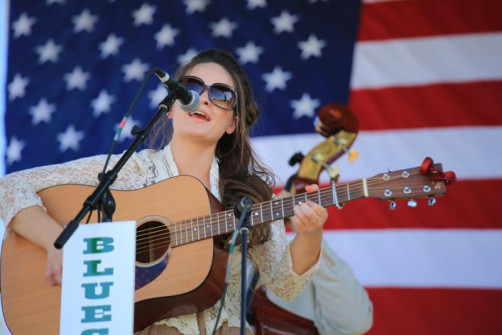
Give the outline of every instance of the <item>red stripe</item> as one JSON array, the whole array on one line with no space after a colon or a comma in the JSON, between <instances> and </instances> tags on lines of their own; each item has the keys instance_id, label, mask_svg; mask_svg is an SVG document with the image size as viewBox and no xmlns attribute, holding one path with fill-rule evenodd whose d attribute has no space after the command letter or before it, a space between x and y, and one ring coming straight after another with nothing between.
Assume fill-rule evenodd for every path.
<instances>
[{"instance_id":1,"label":"red stripe","mask_svg":"<svg viewBox=\"0 0 502 335\"><path fill-rule=\"evenodd\" d=\"M419 1L388 1L376 3L365 3L361 10L361 19L358 40L362 41L431 36L470 33L476 33L496 31L502 31L502 21L499 16L502 11L502 0L440 0L421 0Z\"/></svg>"},{"instance_id":2,"label":"red stripe","mask_svg":"<svg viewBox=\"0 0 502 335\"><path fill-rule=\"evenodd\" d=\"M371 335L404 334L409 335L459 335L489 335L502 334L502 323L500 318L502 309L502 290L437 289L381 288L369 288L368 292L374 305L374 323L372 329L366 334Z\"/></svg>"},{"instance_id":3,"label":"red stripe","mask_svg":"<svg viewBox=\"0 0 502 335\"><path fill-rule=\"evenodd\" d=\"M358 116L361 130L381 130L405 128L439 127L484 125L502 125L502 81L485 81L483 82L457 83L407 87L397 87L381 89L364 89L351 91L349 106Z\"/></svg>"},{"instance_id":4,"label":"red stripe","mask_svg":"<svg viewBox=\"0 0 502 335\"><path fill-rule=\"evenodd\" d=\"M325 225L325 229L369 229L392 228L442 228L473 229L502 229L502 222L500 218L500 191L502 187L502 179L484 180L478 180L460 181L447 187L447 192L445 196L438 197L436 205L432 207L428 206L427 199L417 199L418 205L415 209L408 207L405 200L397 202L397 208L392 211L388 208L390 203L373 198L357 200L346 204L342 210L338 210L333 206L328 208L329 218ZM321 185L322 188L330 185Z\"/></svg>"}]
</instances>

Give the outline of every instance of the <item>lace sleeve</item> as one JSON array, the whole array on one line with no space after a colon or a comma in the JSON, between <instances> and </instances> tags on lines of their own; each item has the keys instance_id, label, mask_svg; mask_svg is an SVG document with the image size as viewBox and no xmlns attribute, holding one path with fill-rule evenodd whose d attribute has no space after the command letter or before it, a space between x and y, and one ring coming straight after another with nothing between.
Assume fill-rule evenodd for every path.
<instances>
[{"instance_id":1,"label":"lace sleeve","mask_svg":"<svg viewBox=\"0 0 502 335\"><path fill-rule=\"evenodd\" d=\"M280 298L287 301L291 301L299 295L319 266L319 262L306 272L301 275L296 274L292 269L292 263L290 250L290 246L287 242L284 225L283 221L276 221L271 224L271 239L263 244L253 247L252 256L260 272L260 282L264 285Z\"/></svg>"},{"instance_id":2,"label":"lace sleeve","mask_svg":"<svg viewBox=\"0 0 502 335\"><path fill-rule=\"evenodd\" d=\"M6 225L10 222L14 215L23 209L36 205L43 207L41 200L36 193L49 187L65 184L79 184L92 186L96 186L98 183L97 175L102 171L106 156L102 155L98 155L60 164L34 168L13 173L6 176L0 180L0 217ZM133 189L142 187L146 182L148 168L138 154L134 154L133 156L119 173L118 178L112 186L113 189ZM110 161L110 166L114 166L115 162L121 157L118 155L113 155Z\"/></svg>"}]
</instances>

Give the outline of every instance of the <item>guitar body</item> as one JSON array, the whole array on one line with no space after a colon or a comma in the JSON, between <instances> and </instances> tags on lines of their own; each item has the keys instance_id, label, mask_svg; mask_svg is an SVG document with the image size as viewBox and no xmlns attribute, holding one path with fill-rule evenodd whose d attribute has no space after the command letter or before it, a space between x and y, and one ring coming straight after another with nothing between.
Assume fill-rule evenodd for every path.
<instances>
[{"instance_id":1,"label":"guitar body","mask_svg":"<svg viewBox=\"0 0 502 335\"><path fill-rule=\"evenodd\" d=\"M139 273L148 279L140 285L136 282L135 301L135 331L140 330L154 322L169 317L197 312L211 306L220 298L223 291L227 254L220 246L220 242L212 238L202 240L174 247L163 255L164 259L146 264L142 262L141 267L136 266L136 281ZM2 248L1 269L1 288L2 302L5 320L11 332L16 335L31 334L59 334L59 322L61 291L60 286L49 286L45 280L45 269L47 257L45 250L12 232L4 241ZM138 190L128 191L112 191L116 206L114 221L134 220L145 223L151 220L164 225L171 231L170 223L193 217L206 215L221 209L219 203L197 179L187 176L179 176ZM72 220L94 188L80 185L61 185L38 192L49 214L63 226ZM149 270L160 263L166 264L160 274L151 274ZM96 222L97 218L94 214L89 222Z\"/></svg>"}]
</instances>

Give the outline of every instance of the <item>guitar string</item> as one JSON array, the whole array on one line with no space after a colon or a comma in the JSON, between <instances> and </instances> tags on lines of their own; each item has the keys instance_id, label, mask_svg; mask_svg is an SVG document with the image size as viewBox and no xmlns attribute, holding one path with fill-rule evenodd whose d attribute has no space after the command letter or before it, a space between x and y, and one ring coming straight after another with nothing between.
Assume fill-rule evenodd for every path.
<instances>
[{"instance_id":1,"label":"guitar string","mask_svg":"<svg viewBox=\"0 0 502 335\"><path fill-rule=\"evenodd\" d=\"M138 253L146 251L150 252L161 248L166 250L169 246L173 246L170 242L169 233L166 234L164 233L165 236L159 236L155 239L148 242L142 241L144 242L139 244L141 245L138 249ZM174 247L194 242L195 242L199 239L186 239L184 240L177 244L179 245L174 245ZM164 237L167 236L167 239Z\"/></svg>"},{"instance_id":2,"label":"guitar string","mask_svg":"<svg viewBox=\"0 0 502 335\"><path fill-rule=\"evenodd\" d=\"M227 210L222 212L214 213L210 215L202 217L185 220L183 220L173 223L179 226L184 224L186 228L176 233L186 233L189 225L188 221L202 221L201 218L215 217L213 221L217 222L217 225L220 225L220 231L222 227L226 234L226 225L229 223L221 222L225 220L218 219L218 216L223 217L232 212L232 210ZM142 230L146 234L155 231L164 230L165 226L161 226ZM291 203L292 201L291 197L286 199L277 199L273 201L278 201L282 200L286 204L289 199ZM262 210L267 216L271 214L269 208L265 208L267 209ZM256 212L256 207L260 207L258 205L251 210ZM206 221L211 221L212 219L204 220ZM309 194L309 198L314 196L310 195ZM317 197L317 193L313 193ZM240 220L236 219L236 223ZM264 207L269 207L268 205ZM191 233L191 228L189 230ZM298 197L299 195L295 196Z\"/></svg>"},{"instance_id":3,"label":"guitar string","mask_svg":"<svg viewBox=\"0 0 502 335\"><path fill-rule=\"evenodd\" d=\"M179 225L182 229L176 231L176 234L181 235L180 239L182 242L177 245L182 245L206 238L207 234L203 234L205 238L200 238L200 226L196 225L196 229L199 229L198 233L192 231L193 227L193 221L197 221L198 217L192 219L184 220L173 223ZM166 225L161 225L163 226L151 228L149 232L142 233L143 236L146 234L152 235L151 232L157 233L160 231L164 230L163 234L158 233L159 237L153 240L149 237L140 237L137 240L138 249L145 250L140 248L146 246L147 250L150 250L152 242L157 242L159 241L168 243L162 245L162 249L170 244L171 235L175 235L168 228L166 233ZM325 188L316 192L307 194L307 198L312 201L318 202L319 196L321 199L321 204L326 203L332 204L332 188ZM200 218L209 218L210 223L215 217L216 224L213 224L213 228L219 226L224 233L228 233L225 226L229 223L222 222L218 217L223 216L224 218L232 210L227 210L225 211L211 214ZM372 187L372 191L372 192L386 189L389 187L377 188L373 187L378 184L387 183L391 180L400 179L404 178L400 175L396 175L387 180L382 180L381 176L368 178L367 181L367 185ZM293 206L295 199L300 197L304 198L305 197L304 193L285 198L272 200L264 203L278 202L282 203L280 207L290 210L289 206ZM343 187L346 183L339 185L337 193L341 198L348 199L348 191ZM269 205L263 206L261 211L265 217L272 217L274 216L271 211ZM364 186L354 186L350 189L350 193L353 194L359 191L364 190ZM423 186L424 182L420 182L417 184L407 184L412 189L418 186ZM362 180L347 182L352 183L362 184ZM198 238L191 238L193 232ZM160 248L160 244L156 244L155 248ZM255 212L257 208L253 208L252 211ZM410 197L409 194L403 197ZM216 236L209 234L209 237ZM206 230L207 226L202 228ZM187 243L183 243L184 239ZM192 220L192 223L187 223ZM183 222L185 223L183 228ZM146 232L148 229L144 229Z\"/></svg>"},{"instance_id":4,"label":"guitar string","mask_svg":"<svg viewBox=\"0 0 502 335\"><path fill-rule=\"evenodd\" d=\"M188 220L184 220L177 223L185 222L185 227L182 227L181 231L179 232L180 234L191 235L192 233L193 223L191 226L192 228L188 229L188 225L189 225L188 221L193 221L197 219L190 219ZM218 219L218 216L222 216L223 213L228 213L228 211L224 211L226 212L213 213L215 214L209 216L216 217L216 221L220 227L220 228L224 228L224 232L228 232L226 230L226 225L227 224L219 222L222 221ZM293 204L293 197L289 197L287 198L274 200L274 201L283 200L283 205L281 206L289 207L289 203ZM331 191L331 189L330 188L326 188L322 190L320 190L321 198L322 196L321 203L322 203L326 201L325 196L326 195L324 190L328 190ZM316 200L317 196L317 192L313 192L315 193L310 193L307 197L311 200ZM264 212L265 216L271 215L271 213L267 207L263 212ZM187 240L187 242L190 240L194 240L196 239L191 239L190 236L186 237L186 235L179 239L183 239ZM371 179L369 184L373 184L377 185L380 181L376 182L372 182L372 180ZM166 229L165 225L161 226L159 230L166 230ZM353 187L352 189L357 191L358 190L362 189L359 187ZM330 202L331 198L331 194L328 194L328 202ZM301 196L303 199L304 195L302 194L298 194L300 195L295 195L295 197ZM167 232L167 236L168 235L172 234L169 232ZM137 240L141 242L141 238ZM417 185L412 185L413 188ZM347 196L347 192L342 192L346 194ZM419 186L423 185L422 182ZM342 187L341 190L345 191ZM197 235L200 236L200 233ZM375 190L375 188L372 189ZM342 196L342 194L339 195ZM151 228L154 229L156 228Z\"/></svg>"},{"instance_id":5,"label":"guitar string","mask_svg":"<svg viewBox=\"0 0 502 335\"><path fill-rule=\"evenodd\" d=\"M181 238L187 241L191 240L192 241L196 239L191 239L190 236L187 237L186 235L191 235L192 233L192 228L188 229L188 225L189 225L188 221L192 221L196 220L194 217L194 219L184 220L179 222L181 227L181 223L185 221L185 227L182 227L181 232L176 232L180 234L186 234ZM221 222L218 218L218 216L222 216L223 213L228 213L228 211L223 211L225 212L220 212L209 215L212 217L216 217L216 221L220 228L224 228L223 231L226 232L226 224ZM283 200L283 206L289 207L289 203L293 204L293 197L288 197L288 198L272 200L274 201ZM325 196L325 190L331 191L331 188L326 188L319 191L322 197L321 203L324 203L326 201ZM311 200L316 200L317 196L317 192L311 193L306 196ZM271 215L269 208L266 208L263 212L266 216ZM373 185L377 185L381 181L374 182L370 178L369 184ZM360 191L362 187L353 187L352 190ZM299 194L294 196L295 198L299 196L304 197L304 194ZM161 226L159 230L166 230L165 226ZM331 199L331 194L328 194L328 203ZM347 194L343 188L340 189L344 191L343 193ZM416 185L411 184L413 189ZM169 231L167 234L168 235L172 234ZM424 185L421 182L419 186ZM137 241L141 242L141 238ZM399 176L394 179L400 178ZM377 190L375 187L373 190ZM191 226L193 228L193 222ZM264 207L269 207L268 205ZM339 195L342 196L342 194ZM355 192L350 192L353 193ZM199 235L200 237L200 232Z\"/></svg>"}]
</instances>

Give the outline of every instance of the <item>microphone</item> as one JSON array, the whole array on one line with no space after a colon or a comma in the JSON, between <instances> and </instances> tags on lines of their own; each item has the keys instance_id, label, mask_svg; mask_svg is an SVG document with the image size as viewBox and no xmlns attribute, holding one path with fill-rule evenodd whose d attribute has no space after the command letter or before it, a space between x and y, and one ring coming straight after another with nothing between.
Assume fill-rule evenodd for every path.
<instances>
[{"instance_id":1,"label":"microphone","mask_svg":"<svg viewBox=\"0 0 502 335\"><path fill-rule=\"evenodd\" d=\"M195 91L189 90L185 87L176 81L171 78L167 73L155 67L154 72L168 90L173 94L176 99L180 100L180 106L182 110L188 113L193 113L199 108L200 104L200 97Z\"/></svg>"}]
</instances>

